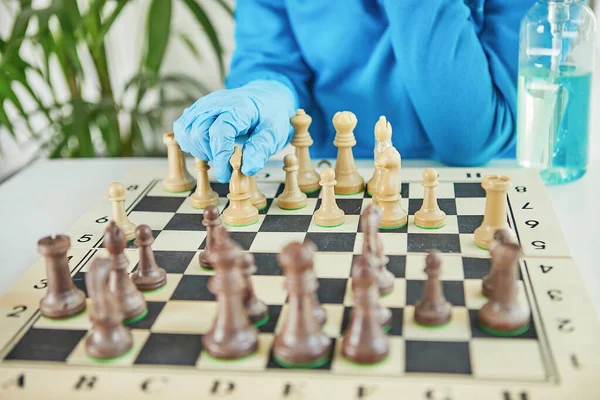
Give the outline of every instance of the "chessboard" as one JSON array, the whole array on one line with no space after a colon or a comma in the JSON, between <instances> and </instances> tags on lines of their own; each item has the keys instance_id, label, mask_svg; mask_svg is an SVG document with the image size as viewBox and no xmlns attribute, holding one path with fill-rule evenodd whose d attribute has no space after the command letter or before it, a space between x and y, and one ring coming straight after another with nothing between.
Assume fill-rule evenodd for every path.
<instances>
[{"instance_id":1,"label":"chessboard","mask_svg":"<svg viewBox=\"0 0 600 400\"><path fill-rule=\"evenodd\" d=\"M349 280L352 261L361 251L363 237L359 225L360 212L372 201L366 192L336 198L346 215L345 224L334 228L318 227L312 217L320 202L320 192L309 195L307 208L288 211L278 208L276 197L283 189L284 172L279 168L266 168L257 176L259 190L268 198L267 208L260 212L259 223L243 227L227 227L233 240L255 256L258 271L252 278L257 296L269 305L269 321L260 327L259 350L254 355L233 361L216 360L203 351L201 338L210 328L216 307L215 297L206 289L212 272L201 268L197 257L205 245L206 231L202 223L202 211L191 207L189 193L167 193L160 184L166 170L132 170L121 180L126 190L126 210L133 223L150 225L155 238L153 247L157 263L168 272L167 286L144 294L150 310L145 318L130 325L134 343L132 350L115 360L99 361L86 356L83 343L90 327L88 312L65 320L51 320L40 315L39 302L47 285L42 258L0 299L0 398L146 398L309 399L499 399L508 400L600 398L600 388L596 381L600 372L598 320L570 254L542 181L535 171L522 169L482 169L439 168L438 205L448 214L445 227L433 231L416 227L411 218L423 202L422 169L402 169L402 202L409 215L409 224L401 229L380 231L391 271L395 277L394 291L380 300L392 311L390 357L377 365L362 366L343 359L340 354L341 335L347 325L352 305ZM511 177L513 184L508 194L508 220L523 250L518 287L521 301L528 302L532 312L531 329L517 337L497 337L479 328L477 312L487 300L481 292L481 279L490 270L490 253L475 246L473 231L482 223L486 195L480 184L483 177L494 172ZM274 362L271 346L287 308L284 278L276 257L286 243L307 240L314 242L318 249L314 267L319 283L318 296L329 317L323 329L334 340L329 361L316 369L288 369ZM103 232L111 214L110 202L104 197L70 228L71 247L67 257L76 286L85 291L85 276L92 260L108 254L103 245ZM452 303L452 321L443 327L427 328L414 322L414 306L423 291L425 255L436 249L442 258L444 296ZM227 206L228 185L213 183L212 187L220 196L219 210ZM137 268L138 252L131 242L126 250L130 272ZM359 173L368 180L373 170L359 168Z\"/></svg>"}]
</instances>

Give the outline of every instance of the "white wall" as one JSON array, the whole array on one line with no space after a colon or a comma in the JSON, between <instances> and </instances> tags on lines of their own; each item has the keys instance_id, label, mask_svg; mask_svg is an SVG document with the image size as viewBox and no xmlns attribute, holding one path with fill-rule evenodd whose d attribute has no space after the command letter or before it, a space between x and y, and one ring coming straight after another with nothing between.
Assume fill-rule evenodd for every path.
<instances>
[{"instance_id":1,"label":"white wall","mask_svg":"<svg viewBox=\"0 0 600 400\"><path fill-rule=\"evenodd\" d=\"M119 96L124 85L135 73L141 54L145 22L142 18L149 3L147 0L130 0L107 39L107 48L114 90ZM211 51L208 43L188 12L180 2L175 2L173 31L182 31L197 41L202 55L201 62L192 57L181 42L177 41L169 48L164 66L164 72L178 72L194 74L212 90L220 88L220 82L216 60ZM26 138L24 128L20 127L19 141L15 141L8 136L7 132L0 131L0 143L5 153L0 160L0 180L14 170L26 164L37 152L37 146ZM233 37L233 20L212 0L199 0L214 20L225 48L227 64L234 48ZM591 141L590 139L591 155L592 160L600 160L600 73L600 51L596 51L597 61L593 95ZM10 31L11 17L0 4L0 34L3 38ZM178 116L178 110L167 116L163 130L170 130L170 122ZM94 81L89 81L85 91L88 95L93 96L95 89ZM51 0L36 0L36 4L46 4ZM32 54L23 54L23 57L32 58ZM600 7L598 7L597 15L600 22ZM79 0L83 5L87 0ZM600 47L600 28L598 31ZM228 0L233 6L234 0Z\"/></svg>"}]
</instances>

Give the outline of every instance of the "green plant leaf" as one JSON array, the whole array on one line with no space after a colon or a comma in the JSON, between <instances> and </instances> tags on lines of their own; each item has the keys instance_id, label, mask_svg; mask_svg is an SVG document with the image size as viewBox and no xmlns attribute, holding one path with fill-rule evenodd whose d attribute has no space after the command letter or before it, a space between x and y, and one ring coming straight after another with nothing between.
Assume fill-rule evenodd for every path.
<instances>
[{"instance_id":1,"label":"green plant leaf","mask_svg":"<svg viewBox=\"0 0 600 400\"><path fill-rule=\"evenodd\" d=\"M221 79L224 79L225 73L223 54L223 50L216 31L210 19L201 6L194 0L183 0L183 1L195 17L197 21L205 31L207 35L218 61Z\"/></svg>"},{"instance_id":2,"label":"green plant leaf","mask_svg":"<svg viewBox=\"0 0 600 400\"><path fill-rule=\"evenodd\" d=\"M224 0L216 0L217 3L226 11L233 17L234 11Z\"/></svg>"},{"instance_id":3,"label":"green plant leaf","mask_svg":"<svg viewBox=\"0 0 600 400\"><path fill-rule=\"evenodd\" d=\"M148 18L146 28L146 48L144 58L144 67L149 74L150 79L154 82L158 79L158 73L163 61L170 35L170 28L172 8L172 0L152 0L148 14Z\"/></svg>"},{"instance_id":4,"label":"green plant leaf","mask_svg":"<svg viewBox=\"0 0 600 400\"><path fill-rule=\"evenodd\" d=\"M114 23L120 15L123 9L127 4L127 0L118 0L115 8L112 12L102 23L99 30L98 35L95 39L94 46L98 46L103 43L106 35L110 30Z\"/></svg>"},{"instance_id":5,"label":"green plant leaf","mask_svg":"<svg viewBox=\"0 0 600 400\"><path fill-rule=\"evenodd\" d=\"M187 47L188 49L194 56L197 60L201 60L201 56L199 51L196 45L192 39L186 34L182 32L177 32L177 35Z\"/></svg>"}]
</instances>

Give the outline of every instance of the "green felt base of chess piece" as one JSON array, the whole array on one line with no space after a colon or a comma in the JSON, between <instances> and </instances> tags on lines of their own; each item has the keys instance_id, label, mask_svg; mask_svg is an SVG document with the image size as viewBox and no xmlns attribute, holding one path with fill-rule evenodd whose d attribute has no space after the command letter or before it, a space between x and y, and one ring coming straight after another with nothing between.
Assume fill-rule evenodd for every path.
<instances>
[{"instance_id":1,"label":"green felt base of chess piece","mask_svg":"<svg viewBox=\"0 0 600 400\"><path fill-rule=\"evenodd\" d=\"M87 355L85 356L89 359L98 364L108 364L116 362L129 356L133 351L133 345L129 350L122 354L115 357L109 358L98 358Z\"/></svg>"},{"instance_id":2,"label":"green felt base of chess piece","mask_svg":"<svg viewBox=\"0 0 600 400\"><path fill-rule=\"evenodd\" d=\"M387 324L389 325L385 325L383 328L383 330L386 334L387 333L391 330L391 324Z\"/></svg>"},{"instance_id":3,"label":"green felt base of chess piece","mask_svg":"<svg viewBox=\"0 0 600 400\"><path fill-rule=\"evenodd\" d=\"M312 362L304 363L289 363L282 360L276 357L274 357L275 362L279 365L285 368L298 369L312 369L317 368L326 364L330 360L330 356L328 355Z\"/></svg>"},{"instance_id":4,"label":"green felt base of chess piece","mask_svg":"<svg viewBox=\"0 0 600 400\"><path fill-rule=\"evenodd\" d=\"M192 204L192 208L200 210L203 210L207 207L194 207ZM220 201L216 201L218 202L213 204L211 202L211 205L219 206L220 205Z\"/></svg>"},{"instance_id":5,"label":"green felt base of chess piece","mask_svg":"<svg viewBox=\"0 0 600 400\"><path fill-rule=\"evenodd\" d=\"M71 316L60 318L52 318L41 315L42 319L53 322L60 323L73 320L82 316L86 314L86 308L83 309L83 310L76 314Z\"/></svg>"},{"instance_id":6,"label":"green felt base of chess piece","mask_svg":"<svg viewBox=\"0 0 600 400\"><path fill-rule=\"evenodd\" d=\"M427 227L421 226L415 223L415 227L416 226L421 229L431 230L435 230L443 228L445 225L445 224L440 226L434 227Z\"/></svg>"},{"instance_id":7,"label":"green felt base of chess piece","mask_svg":"<svg viewBox=\"0 0 600 400\"><path fill-rule=\"evenodd\" d=\"M315 221L315 225L316 225L323 228L333 228L338 227L344 225L345 221L339 224L333 225L325 225L317 224Z\"/></svg>"},{"instance_id":8,"label":"green felt base of chess piece","mask_svg":"<svg viewBox=\"0 0 600 400\"><path fill-rule=\"evenodd\" d=\"M378 229L383 230L389 231L390 230L395 230L400 229L408 225L408 223L404 223L404 224L398 226L386 227L378 227Z\"/></svg>"},{"instance_id":9,"label":"green felt base of chess piece","mask_svg":"<svg viewBox=\"0 0 600 400\"><path fill-rule=\"evenodd\" d=\"M259 221L257 221L247 224L233 225L223 222L221 223L227 227L237 228L251 226L257 223ZM260 209L259 210L260 212Z\"/></svg>"},{"instance_id":10,"label":"green felt base of chess piece","mask_svg":"<svg viewBox=\"0 0 600 400\"><path fill-rule=\"evenodd\" d=\"M136 317L134 317L130 319L124 321L123 323L126 325L135 323L145 318L148 314L148 309L146 308L141 314Z\"/></svg>"},{"instance_id":11,"label":"green felt base of chess piece","mask_svg":"<svg viewBox=\"0 0 600 400\"><path fill-rule=\"evenodd\" d=\"M485 332L495 336L504 337L512 337L519 336L528 331L530 327L529 323L518 329L509 331L502 331L491 328L485 325L479 320L478 326Z\"/></svg>"},{"instance_id":12,"label":"green felt base of chess piece","mask_svg":"<svg viewBox=\"0 0 600 400\"><path fill-rule=\"evenodd\" d=\"M298 210L302 209L306 207L306 205L304 205L300 207L293 208L289 208L281 207L279 204L279 208L283 210L290 211Z\"/></svg>"},{"instance_id":13,"label":"green felt base of chess piece","mask_svg":"<svg viewBox=\"0 0 600 400\"><path fill-rule=\"evenodd\" d=\"M316 189L311 191L303 191L303 193L308 194L306 195L318 192L321 190L321 187L320 187Z\"/></svg>"},{"instance_id":14,"label":"green felt base of chess piece","mask_svg":"<svg viewBox=\"0 0 600 400\"><path fill-rule=\"evenodd\" d=\"M162 291L167 287L167 284L164 284L164 285L158 288L145 291L141 290L142 293L144 293L144 295L152 294L161 292Z\"/></svg>"},{"instance_id":15,"label":"green felt base of chess piece","mask_svg":"<svg viewBox=\"0 0 600 400\"><path fill-rule=\"evenodd\" d=\"M451 319L441 324L435 325L428 325L420 323L414 319L415 324L421 327L429 329L438 329L443 328L451 324Z\"/></svg>"},{"instance_id":16,"label":"green felt base of chess piece","mask_svg":"<svg viewBox=\"0 0 600 400\"><path fill-rule=\"evenodd\" d=\"M256 327L260 327L266 324L269 320L269 316L268 314L260 320L252 324Z\"/></svg>"}]
</instances>

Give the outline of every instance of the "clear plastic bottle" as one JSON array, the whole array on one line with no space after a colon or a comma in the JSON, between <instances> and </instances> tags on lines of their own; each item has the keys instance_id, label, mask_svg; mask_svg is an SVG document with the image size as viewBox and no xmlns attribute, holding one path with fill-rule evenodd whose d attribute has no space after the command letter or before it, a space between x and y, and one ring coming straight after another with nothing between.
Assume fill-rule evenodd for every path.
<instances>
[{"instance_id":1,"label":"clear plastic bottle","mask_svg":"<svg viewBox=\"0 0 600 400\"><path fill-rule=\"evenodd\" d=\"M591 81L594 59L596 22L592 10L579 0L538 0L522 20L520 34L517 128L517 159L521 166L539 169L543 180L551 184L568 182L580 178L587 170Z\"/></svg>"}]
</instances>

